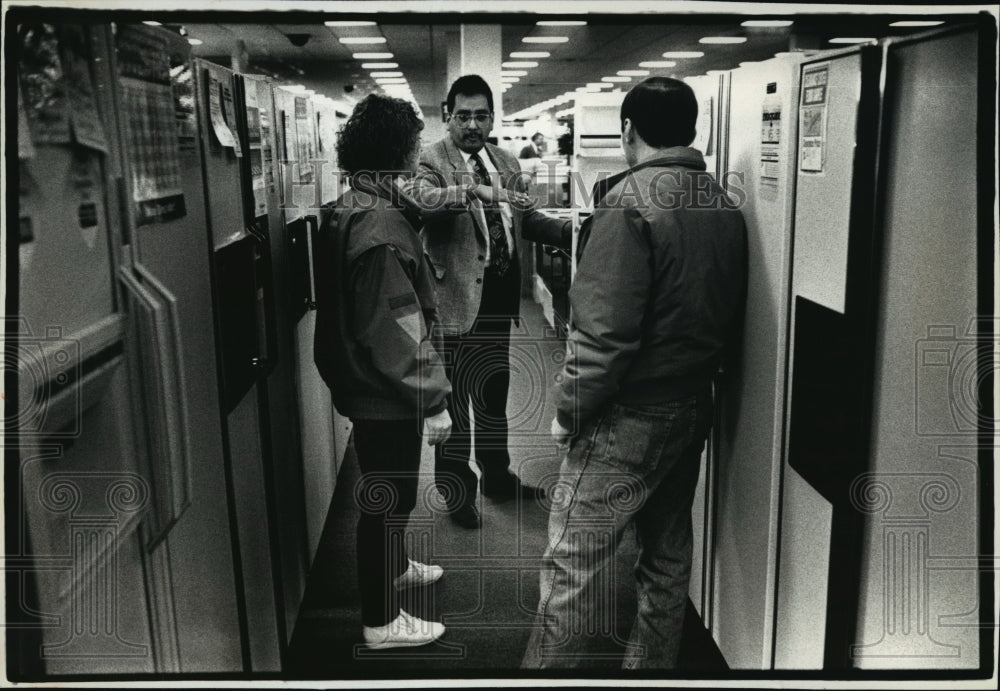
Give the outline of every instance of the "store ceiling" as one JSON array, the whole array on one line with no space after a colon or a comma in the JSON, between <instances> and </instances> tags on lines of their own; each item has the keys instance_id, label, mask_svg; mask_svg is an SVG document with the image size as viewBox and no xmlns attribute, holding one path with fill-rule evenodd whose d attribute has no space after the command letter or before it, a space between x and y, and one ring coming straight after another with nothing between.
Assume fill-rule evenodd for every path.
<instances>
[{"instance_id":1,"label":"store ceiling","mask_svg":"<svg viewBox=\"0 0 1000 691\"><path fill-rule=\"evenodd\" d=\"M794 15L790 28L755 28L740 26L744 20L769 18L746 15L645 14L640 23L635 16L589 17L585 26L537 26L533 15L502 16L502 59L509 62L511 51L548 50L550 57L533 60L539 63L503 94L503 111L509 114L624 70L638 69L641 61L665 60L664 51L703 51L703 58L677 59L675 67L651 69L649 73L683 78L715 69L733 69L742 62L766 59L781 51L837 48L828 40L835 37L883 37L928 30L924 28L894 28L889 23L903 19L941 19L951 23L972 20L970 15L909 16L897 15L826 14ZM191 22L183 24L188 35L204 42L192 49L195 55L214 59L227 64L242 40L249 69L293 82L304 80L327 85L326 96L342 97L346 85L353 85L352 97L359 98L378 87L352 54L359 51L392 52L416 99L423 108L433 110L445 98L448 33L454 33L461 18L450 15L435 23L420 23L404 17L362 27L327 27L322 21L337 18L329 14L317 15L316 21L300 21L311 17L299 14L296 23ZM733 45L705 45L698 42L704 36L743 36L747 42ZM386 43L360 46L341 44L340 37L383 36ZM561 44L527 44L523 37L565 36L570 40ZM617 84L627 90L630 83ZM636 75L631 84L644 78Z\"/></svg>"}]
</instances>

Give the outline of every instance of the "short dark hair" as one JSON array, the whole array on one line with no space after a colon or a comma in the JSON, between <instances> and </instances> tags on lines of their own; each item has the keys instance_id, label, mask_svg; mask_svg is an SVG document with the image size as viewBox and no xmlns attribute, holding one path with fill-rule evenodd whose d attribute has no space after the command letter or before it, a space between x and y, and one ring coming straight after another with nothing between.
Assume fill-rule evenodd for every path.
<instances>
[{"instance_id":1,"label":"short dark hair","mask_svg":"<svg viewBox=\"0 0 1000 691\"><path fill-rule=\"evenodd\" d=\"M371 93L357 104L347 121L339 131L336 148L339 168L352 176L362 172L393 172L402 170L409 156L417 145L420 131L425 127L411 103L401 99Z\"/></svg>"},{"instance_id":2,"label":"short dark hair","mask_svg":"<svg viewBox=\"0 0 1000 691\"><path fill-rule=\"evenodd\" d=\"M447 103L448 113L452 114L454 110L456 95L460 94L467 96L484 95L487 100L489 109L492 113L494 109L494 104L492 91L487 83L481 76L473 74L461 76L452 84L447 96Z\"/></svg>"},{"instance_id":3,"label":"short dark hair","mask_svg":"<svg viewBox=\"0 0 1000 691\"><path fill-rule=\"evenodd\" d=\"M536 138L540 137L544 138L544 135L540 132L536 132L536 133L532 135L531 139L533 142Z\"/></svg>"},{"instance_id":4,"label":"short dark hair","mask_svg":"<svg viewBox=\"0 0 1000 691\"><path fill-rule=\"evenodd\" d=\"M664 77L650 77L639 83L626 94L621 107L620 116L622 127L626 118L630 120L639 136L649 145L656 148L690 145L694 139L698 110L697 100L691 87L683 81Z\"/></svg>"}]
</instances>

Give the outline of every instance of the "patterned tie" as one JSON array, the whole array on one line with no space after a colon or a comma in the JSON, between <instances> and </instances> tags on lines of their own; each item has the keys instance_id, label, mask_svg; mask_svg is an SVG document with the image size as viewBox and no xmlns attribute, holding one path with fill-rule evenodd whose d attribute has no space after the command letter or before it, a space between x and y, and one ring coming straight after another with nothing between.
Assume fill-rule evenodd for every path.
<instances>
[{"instance_id":1,"label":"patterned tie","mask_svg":"<svg viewBox=\"0 0 1000 691\"><path fill-rule=\"evenodd\" d=\"M489 232L491 261L491 266L498 275L503 276L508 270L510 263L510 255L501 215L496 208L490 209L484 209ZM490 178L478 153L473 153L470 157L478 184L491 185Z\"/></svg>"}]
</instances>

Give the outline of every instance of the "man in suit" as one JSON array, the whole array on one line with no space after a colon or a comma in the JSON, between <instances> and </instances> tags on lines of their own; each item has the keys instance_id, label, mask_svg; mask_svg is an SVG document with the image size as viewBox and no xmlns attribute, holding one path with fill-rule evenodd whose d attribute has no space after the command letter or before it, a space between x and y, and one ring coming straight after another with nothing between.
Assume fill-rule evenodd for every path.
<instances>
[{"instance_id":1,"label":"man in suit","mask_svg":"<svg viewBox=\"0 0 1000 691\"><path fill-rule=\"evenodd\" d=\"M492 89L479 75L465 75L455 81L448 94L448 136L423 150L419 172L409 189L423 210L425 247L434 269L447 374L453 386L450 408L454 419L451 439L435 448L435 480L453 521L466 528L478 528L482 522L475 506L477 479L469 464L472 452L481 470L483 495L496 501L535 495L536 490L524 487L510 471L506 409L510 374L509 359L511 321L519 319L521 277L520 267L521 237L567 248L571 241L571 222L553 219L530 207L518 161L508 152L486 142L494 123ZM475 450L469 434L475 429Z\"/></svg>"},{"instance_id":2,"label":"man in suit","mask_svg":"<svg viewBox=\"0 0 1000 691\"><path fill-rule=\"evenodd\" d=\"M545 138L541 133L536 132L531 139L531 143L523 147L519 155L519 159L526 159L541 158L541 151L544 144Z\"/></svg>"}]
</instances>

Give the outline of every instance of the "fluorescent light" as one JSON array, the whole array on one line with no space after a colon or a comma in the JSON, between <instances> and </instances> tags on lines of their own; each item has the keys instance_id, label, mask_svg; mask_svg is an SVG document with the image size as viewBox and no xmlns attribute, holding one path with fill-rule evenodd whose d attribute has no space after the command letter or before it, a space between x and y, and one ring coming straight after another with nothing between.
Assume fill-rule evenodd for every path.
<instances>
[{"instance_id":1,"label":"fluorescent light","mask_svg":"<svg viewBox=\"0 0 1000 691\"><path fill-rule=\"evenodd\" d=\"M533 59L550 57L550 53L545 51L515 51L510 53L510 58L523 59Z\"/></svg>"},{"instance_id":2,"label":"fluorescent light","mask_svg":"<svg viewBox=\"0 0 1000 691\"><path fill-rule=\"evenodd\" d=\"M151 26L162 26L161 22L160 22L153 20L146 20L148 21L143 21L143 24Z\"/></svg>"},{"instance_id":3,"label":"fluorescent light","mask_svg":"<svg viewBox=\"0 0 1000 691\"><path fill-rule=\"evenodd\" d=\"M392 62L373 62L369 63L364 63L360 66L364 69L374 70L381 69L394 69L399 67L398 63Z\"/></svg>"},{"instance_id":4,"label":"fluorescent light","mask_svg":"<svg viewBox=\"0 0 1000 691\"><path fill-rule=\"evenodd\" d=\"M518 69L519 68L533 68L538 66L538 62L511 61L513 62L504 62L500 65L504 68Z\"/></svg>"},{"instance_id":5,"label":"fluorescent light","mask_svg":"<svg viewBox=\"0 0 1000 691\"><path fill-rule=\"evenodd\" d=\"M566 20L545 20L536 22L536 25L541 26L584 26L588 23L586 21Z\"/></svg>"},{"instance_id":6,"label":"fluorescent light","mask_svg":"<svg viewBox=\"0 0 1000 691\"><path fill-rule=\"evenodd\" d=\"M408 81L403 77L381 77L374 80L377 84L404 84Z\"/></svg>"},{"instance_id":7,"label":"fluorescent light","mask_svg":"<svg viewBox=\"0 0 1000 691\"><path fill-rule=\"evenodd\" d=\"M501 81L507 83L511 83L518 82L521 78L517 76L501 76Z\"/></svg>"},{"instance_id":8,"label":"fluorescent light","mask_svg":"<svg viewBox=\"0 0 1000 691\"><path fill-rule=\"evenodd\" d=\"M622 76L645 76L649 75L649 70L642 69L638 70L621 70L617 72L617 75Z\"/></svg>"},{"instance_id":9,"label":"fluorescent light","mask_svg":"<svg viewBox=\"0 0 1000 691\"><path fill-rule=\"evenodd\" d=\"M613 83L620 82L630 82L632 77L624 76L606 76L601 78L603 82Z\"/></svg>"},{"instance_id":10,"label":"fluorescent light","mask_svg":"<svg viewBox=\"0 0 1000 691\"><path fill-rule=\"evenodd\" d=\"M188 41L190 45L195 46L202 45L203 41L199 39L190 37L186 40Z\"/></svg>"},{"instance_id":11,"label":"fluorescent light","mask_svg":"<svg viewBox=\"0 0 1000 691\"><path fill-rule=\"evenodd\" d=\"M329 27L349 27L372 26L377 24L373 21L325 21L324 24Z\"/></svg>"},{"instance_id":12,"label":"fluorescent light","mask_svg":"<svg viewBox=\"0 0 1000 691\"><path fill-rule=\"evenodd\" d=\"M921 20L902 20L900 21L893 22L888 26L895 27L924 27L937 26L943 24L943 21Z\"/></svg>"},{"instance_id":13,"label":"fluorescent light","mask_svg":"<svg viewBox=\"0 0 1000 691\"><path fill-rule=\"evenodd\" d=\"M667 68L676 66L676 61L645 61L639 63L639 67L644 68L652 68L656 69L661 68Z\"/></svg>"},{"instance_id":14,"label":"fluorescent light","mask_svg":"<svg viewBox=\"0 0 1000 691\"><path fill-rule=\"evenodd\" d=\"M829 39L829 43L838 44L856 44L872 42L876 42L877 38L857 37L839 37L835 38Z\"/></svg>"},{"instance_id":15,"label":"fluorescent light","mask_svg":"<svg viewBox=\"0 0 1000 691\"><path fill-rule=\"evenodd\" d=\"M794 21L788 20L748 20L741 23L742 26L747 27L786 27L792 25Z\"/></svg>"},{"instance_id":16,"label":"fluorescent light","mask_svg":"<svg viewBox=\"0 0 1000 691\"><path fill-rule=\"evenodd\" d=\"M374 36L370 37L343 37L339 38L339 42L346 45L367 44L381 44L386 42L386 37L377 36L379 37Z\"/></svg>"},{"instance_id":17,"label":"fluorescent light","mask_svg":"<svg viewBox=\"0 0 1000 691\"><path fill-rule=\"evenodd\" d=\"M390 52L359 52L353 54L352 57L356 60L361 60L370 59L374 60L391 59L395 56Z\"/></svg>"},{"instance_id":18,"label":"fluorescent light","mask_svg":"<svg viewBox=\"0 0 1000 691\"><path fill-rule=\"evenodd\" d=\"M699 58L704 56L704 52L698 51L669 51L663 53L661 57L668 58Z\"/></svg>"},{"instance_id":19,"label":"fluorescent light","mask_svg":"<svg viewBox=\"0 0 1000 691\"><path fill-rule=\"evenodd\" d=\"M533 37L527 36L522 38L522 42L527 43L549 43L556 44L568 42L568 37L562 36L537 36Z\"/></svg>"},{"instance_id":20,"label":"fluorescent light","mask_svg":"<svg viewBox=\"0 0 1000 691\"><path fill-rule=\"evenodd\" d=\"M611 83L601 82L592 82L585 85L587 88L596 89L610 88L612 85Z\"/></svg>"},{"instance_id":21,"label":"fluorescent light","mask_svg":"<svg viewBox=\"0 0 1000 691\"><path fill-rule=\"evenodd\" d=\"M516 77L525 76L529 73L525 70L505 70L501 72L501 77Z\"/></svg>"},{"instance_id":22,"label":"fluorescent light","mask_svg":"<svg viewBox=\"0 0 1000 691\"><path fill-rule=\"evenodd\" d=\"M387 77L402 77L404 72L398 71L374 71L370 73L370 76L374 78Z\"/></svg>"},{"instance_id":23,"label":"fluorescent light","mask_svg":"<svg viewBox=\"0 0 1000 691\"><path fill-rule=\"evenodd\" d=\"M717 70L708 70L705 74L710 76L714 76L726 74L727 70L719 70L715 69Z\"/></svg>"},{"instance_id":24,"label":"fluorescent light","mask_svg":"<svg viewBox=\"0 0 1000 691\"><path fill-rule=\"evenodd\" d=\"M746 37L726 36L709 36L699 39L699 43L704 44L717 44L721 45L726 44L738 44L746 42Z\"/></svg>"}]
</instances>

